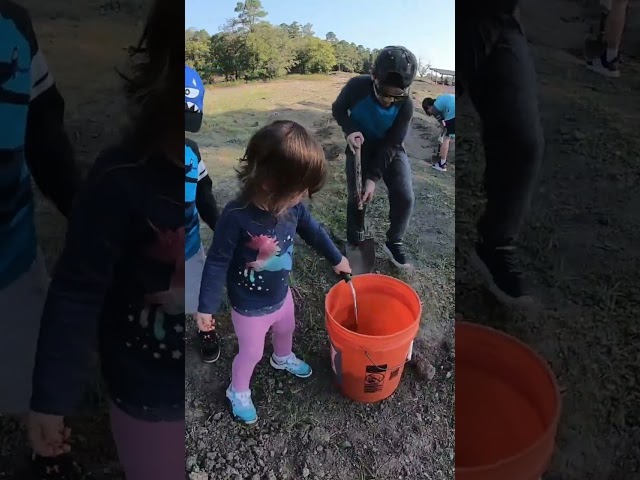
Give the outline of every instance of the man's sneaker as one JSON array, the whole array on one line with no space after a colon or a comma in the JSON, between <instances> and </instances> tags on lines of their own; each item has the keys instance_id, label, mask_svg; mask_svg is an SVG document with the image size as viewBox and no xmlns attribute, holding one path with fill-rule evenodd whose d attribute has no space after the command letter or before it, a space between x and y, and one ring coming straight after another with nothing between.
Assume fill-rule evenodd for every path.
<instances>
[{"instance_id":1,"label":"man's sneaker","mask_svg":"<svg viewBox=\"0 0 640 480\"><path fill-rule=\"evenodd\" d=\"M218 336L215 330L207 332L199 331L200 349L202 358L205 363L214 363L219 359L220 355L220 344Z\"/></svg>"},{"instance_id":2,"label":"man's sneaker","mask_svg":"<svg viewBox=\"0 0 640 480\"><path fill-rule=\"evenodd\" d=\"M606 56L606 52L600 56L587 61L587 68L595 72L610 78L620 78L620 72L618 68L619 61L619 57L617 57L611 61L607 61Z\"/></svg>"},{"instance_id":3,"label":"man's sneaker","mask_svg":"<svg viewBox=\"0 0 640 480\"><path fill-rule=\"evenodd\" d=\"M258 420L257 413L251 398L251 393L250 389L245 392L236 392L231 385L230 385L226 391L226 396L230 402L233 416L246 424L253 424Z\"/></svg>"},{"instance_id":4,"label":"man's sneaker","mask_svg":"<svg viewBox=\"0 0 640 480\"><path fill-rule=\"evenodd\" d=\"M442 172L446 172L447 170L447 165L445 161L444 164L441 160L437 162L433 164L432 163L432 168Z\"/></svg>"},{"instance_id":5,"label":"man's sneaker","mask_svg":"<svg viewBox=\"0 0 640 480\"><path fill-rule=\"evenodd\" d=\"M387 241L384 246L383 249L387 254L394 265L399 268L404 269L412 267L410 263L404 250L403 242L391 242Z\"/></svg>"},{"instance_id":6,"label":"man's sneaker","mask_svg":"<svg viewBox=\"0 0 640 480\"><path fill-rule=\"evenodd\" d=\"M515 246L491 247L477 243L471 258L472 262L486 280L491 291L501 302L508 304L516 304L527 305L533 302L529 288L524 279L521 270L517 267Z\"/></svg>"},{"instance_id":7,"label":"man's sneaker","mask_svg":"<svg viewBox=\"0 0 640 480\"><path fill-rule=\"evenodd\" d=\"M274 353L270 358L270 363L272 367L278 370L284 370L300 378L309 378L312 374L312 368L305 362L297 358L292 352L290 355L284 358L276 357Z\"/></svg>"}]
</instances>

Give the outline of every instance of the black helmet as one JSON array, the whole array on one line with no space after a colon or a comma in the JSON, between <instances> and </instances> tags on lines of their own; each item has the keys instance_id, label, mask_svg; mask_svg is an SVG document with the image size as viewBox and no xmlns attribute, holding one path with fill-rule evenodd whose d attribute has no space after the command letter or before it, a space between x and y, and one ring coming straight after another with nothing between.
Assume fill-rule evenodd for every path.
<instances>
[{"instance_id":1,"label":"black helmet","mask_svg":"<svg viewBox=\"0 0 640 480\"><path fill-rule=\"evenodd\" d=\"M387 46L380 51L373 65L373 73L381 84L406 89L411 85L416 76L417 70L417 60L414 54L404 47L400 46Z\"/></svg>"}]
</instances>

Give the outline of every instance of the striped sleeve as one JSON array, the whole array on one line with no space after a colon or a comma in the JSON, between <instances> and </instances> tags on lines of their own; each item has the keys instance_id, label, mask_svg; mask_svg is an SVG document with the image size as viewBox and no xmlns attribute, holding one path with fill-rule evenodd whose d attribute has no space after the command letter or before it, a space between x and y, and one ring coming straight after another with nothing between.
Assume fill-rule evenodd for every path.
<instances>
[{"instance_id":1,"label":"striped sleeve","mask_svg":"<svg viewBox=\"0 0 640 480\"><path fill-rule=\"evenodd\" d=\"M199 158L198 165L198 181L202 180L208 174L205 163L203 162L201 158Z\"/></svg>"},{"instance_id":2,"label":"striped sleeve","mask_svg":"<svg viewBox=\"0 0 640 480\"><path fill-rule=\"evenodd\" d=\"M38 48L32 59L31 70L32 77L31 100L32 101L55 84L54 80L52 75L48 68L44 55L40 49Z\"/></svg>"}]
</instances>

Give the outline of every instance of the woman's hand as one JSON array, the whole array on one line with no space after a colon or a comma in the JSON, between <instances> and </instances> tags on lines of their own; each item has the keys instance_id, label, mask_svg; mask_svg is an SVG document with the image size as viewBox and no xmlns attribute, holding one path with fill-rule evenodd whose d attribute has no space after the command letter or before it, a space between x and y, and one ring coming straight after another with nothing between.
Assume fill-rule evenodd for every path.
<instances>
[{"instance_id":1,"label":"woman's hand","mask_svg":"<svg viewBox=\"0 0 640 480\"><path fill-rule=\"evenodd\" d=\"M364 137L362 133L360 132L354 132L347 136L347 141L350 148L353 153L355 154L355 150L360 148L364 142Z\"/></svg>"},{"instance_id":2,"label":"woman's hand","mask_svg":"<svg viewBox=\"0 0 640 480\"><path fill-rule=\"evenodd\" d=\"M367 180L365 183L365 187L364 192L362 195L362 201L364 204L368 203L373 199L374 193L376 187L376 183L372 180Z\"/></svg>"},{"instance_id":3,"label":"woman's hand","mask_svg":"<svg viewBox=\"0 0 640 480\"><path fill-rule=\"evenodd\" d=\"M197 325L200 331L207 332L211 331L215 329L215 319L213 319L212 314L209 314L197 312L196 317Z\"/></svg>"},{"instance_id":4,"label":"woman's hand","mask_svg":"<svg viewBox=\"0 0 640 480\"><path fill-rule=\"evenodd\" d=\"M63 416L45 414L31 411L28 415L27 420L27 428L29 440L32 448L36 454L45 457L54 457L70 452L69 440L71 432L65 425Z\"/></svg>"},{"instance_id":5,"label":"woman's hand","mask_svg":"<svg viewBox=\"0 0 640 480\"><path fill-rule=\"evenodd\" d=\"M347 273L351 274L352 270L349 262L347 258L343 256L339 264L335 265L333 269L336 274Z\"/></svg>"}]
</instances>

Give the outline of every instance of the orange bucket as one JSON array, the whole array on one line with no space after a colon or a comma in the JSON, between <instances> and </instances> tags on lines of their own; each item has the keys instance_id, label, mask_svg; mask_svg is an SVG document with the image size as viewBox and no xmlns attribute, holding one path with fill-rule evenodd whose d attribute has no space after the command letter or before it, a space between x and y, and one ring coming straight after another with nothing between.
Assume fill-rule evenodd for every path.
<instances>
[{"instance_id":1,"label":"orange bucket","mask_svg":"<svg viewBox=\"0 0 640 480\"><path fill-rule=\"evenodd\" d=\"M331 361L335 380L342 393L347 397L358 402L371 403L381 401L393 394L399 385L405 364L410 355L413 343L418 331L422 308L418 295L410 286L394 278L378 274L364 274L351 278L357 295L358 317L357 333L355 327L354 302L350 285L341 282L330 289L325 301L325 321L331 346Z\"/></svg>"},{"instance_id":2,"label":"orange bucket","mask_svg":"<svg viewBox=\"0 0 640 480\"><path fill-rule=\"evenodd\" d=\"M456 351L456 397L455 401L456 423L456 480L539 480L548 468L554 449L561 408L561 397L555 377L545 360L526 345L513 337L487 327L465 322L457 322L455 331Z\"/></svg>"}]
</instances>

